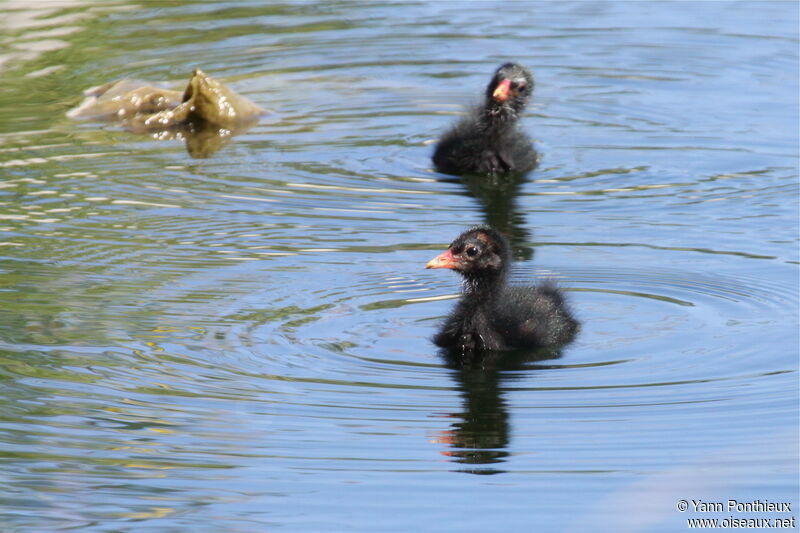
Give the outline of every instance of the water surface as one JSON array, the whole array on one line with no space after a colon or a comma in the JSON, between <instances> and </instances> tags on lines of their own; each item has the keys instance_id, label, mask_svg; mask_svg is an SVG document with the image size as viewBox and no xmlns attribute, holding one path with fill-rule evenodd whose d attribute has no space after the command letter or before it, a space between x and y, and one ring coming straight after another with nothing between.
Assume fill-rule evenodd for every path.
<instances>
[{"instance_id":1,"label":"water surface","mask_svg":"<svg viewBox=\"0 0 800 533\"><path fill-rule=\"evenodd\" d=\"M792 502L793 514L737 514L738 518L798 516L798 12L791 2L494 2L269 4L259 2L147 3L57 2L32 5L13 1L0 5L3 86L0 90L0 498L0 520L9 531L522 531L682 531L688 518L732 515L677 512L677 500ZM566 290L584 328L566 348L462 368L446 363L429 340L459 291L452 273L424 270L424 264L468 225L489 222L510 233L519 259L513 276L518 282L554 277ZM63 116L86 88L120 77L184 81L197 66L277 114L206 159L192 159L180 141L156 141L107 125L74 123ZM542 154L541 166L525 180L494 183L453 179L430 169L431 141L479 97L496 65L511 59L530 66L538 82L524 124Z\"/></svg>"}]
</instances>

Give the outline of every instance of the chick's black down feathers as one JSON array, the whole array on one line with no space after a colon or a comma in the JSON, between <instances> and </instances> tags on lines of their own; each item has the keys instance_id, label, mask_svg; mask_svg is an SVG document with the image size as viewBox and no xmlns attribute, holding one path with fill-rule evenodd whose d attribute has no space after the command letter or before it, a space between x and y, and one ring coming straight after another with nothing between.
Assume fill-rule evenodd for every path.
<instances>
[{"instance_id":1,"label":"chick's black down feathers","mask_svg":"<svg viewBox=\"0 0 800 533\"><path fill-rule=\"evenodd\" d=\"M499 232L487 226L477 226L461 234L446 251L429 262L427 268L448 268L459 272L465 280L461 298L434 338L435 344L451 352L471 354L484 350L530 349L564 344L573 338L578 328L578 322L573 318L562 294L553 283L549 282L534 286L507 286L506 279L511 256L508 242Z\"/></svg>"},{"instance_id":2,"label":"chick's black down feathers","mask_svg":"<svg viewBox=\"0 0 800 533\"><path fill-rule=\"evenodd\" d=\"M506 63L498 68L486 89L486 100L483 105L474 109L441 138L433 154L433 161L437 171L456 175L471 174L494 175L504 173L526 173L537 165L537 155L528 136L518 128L517 121L523 112L534 87L534 81L530 72L522 66L514 63Z\"/></svg>"}]
</instances>

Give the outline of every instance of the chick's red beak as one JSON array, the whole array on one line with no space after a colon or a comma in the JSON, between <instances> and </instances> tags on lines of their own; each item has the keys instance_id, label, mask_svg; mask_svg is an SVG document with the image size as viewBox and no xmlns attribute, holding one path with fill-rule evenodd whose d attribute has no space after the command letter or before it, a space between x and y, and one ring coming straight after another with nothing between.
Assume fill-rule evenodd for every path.
<instances>
[{"instance_id":1,"label":"chick's red beak","mask_svg":"<svg viewBox=\"0 0 800 533\"><path fill-rule=\"evenodd\" d=\"M444 252L431 260L426 264L426 268L430 269L437 268L446 268L453 269L457 266L457 262L452 253L450 249L449 249Z\"/></svg>"},{"instance_id":2,"label":"chick's red beak","mask_svg":"<svg viewBox=\"0 0 800 533\"><path fill-rule=\"evenodd\" d=\"M508 99L510 92L510 80L504 78L496 88L492 94L492 98L499 103L504 103Z\"/></svg>"}]
</instances>

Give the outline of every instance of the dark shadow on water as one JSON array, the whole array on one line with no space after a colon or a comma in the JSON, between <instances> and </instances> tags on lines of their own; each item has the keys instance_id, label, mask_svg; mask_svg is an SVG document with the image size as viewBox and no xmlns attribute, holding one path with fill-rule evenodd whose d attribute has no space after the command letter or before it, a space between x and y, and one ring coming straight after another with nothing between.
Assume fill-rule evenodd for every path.
<instances>
[{"instance_id":1,"label":"dark shadow on water","mask_svg":"<svg viewBox=\"0 0 800 533\"><path fill-rule=\"evenodd\" d=\"M561 348L550 348L533 351L489 352L479 358L473 358L468 361L446 354L442 354L456 381L464 401L464 408L462 412L453 413L448 416L458 421L452 423L450 428L440 433L436 441L447 444L452 448L443 453L464 467L457 470L467 473L486 475L506 472L500 466L510 454L508 450L510 437L510 418L503 392L503 384L509 380L508 371L530 369L534 362L561 358Z\"/></svg>"}]
</instances>

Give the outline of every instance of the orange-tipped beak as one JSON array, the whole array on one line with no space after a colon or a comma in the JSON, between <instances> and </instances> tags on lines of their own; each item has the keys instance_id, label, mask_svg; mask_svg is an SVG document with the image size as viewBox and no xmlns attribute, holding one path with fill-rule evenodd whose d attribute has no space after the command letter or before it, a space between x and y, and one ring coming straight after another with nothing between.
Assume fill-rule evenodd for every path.
<instances>
[{"instance_id":1,"label":"orange-tipped beak","mask_svg":"<svg viewBox=\"0 0 800 533\"><path fill-rule=\"evenodd\" d=\"M454 269L457 263L450 250L448 250L439 255L431 260L427 263L425 268L429 269L440 268L447 268Z\"/></svg>"},{"instance_id":2,"label":"orange-tipped beak","mask_svg":"<svg viewBox=\"0 0 800 533\"><path fill-rule=\"evenodd\" d=\"M500 103L504 103L508 99L510 91L510 80L504 78L500 83L493 92L492 97L496 102Z\"/></svg>"}]
</instances>

